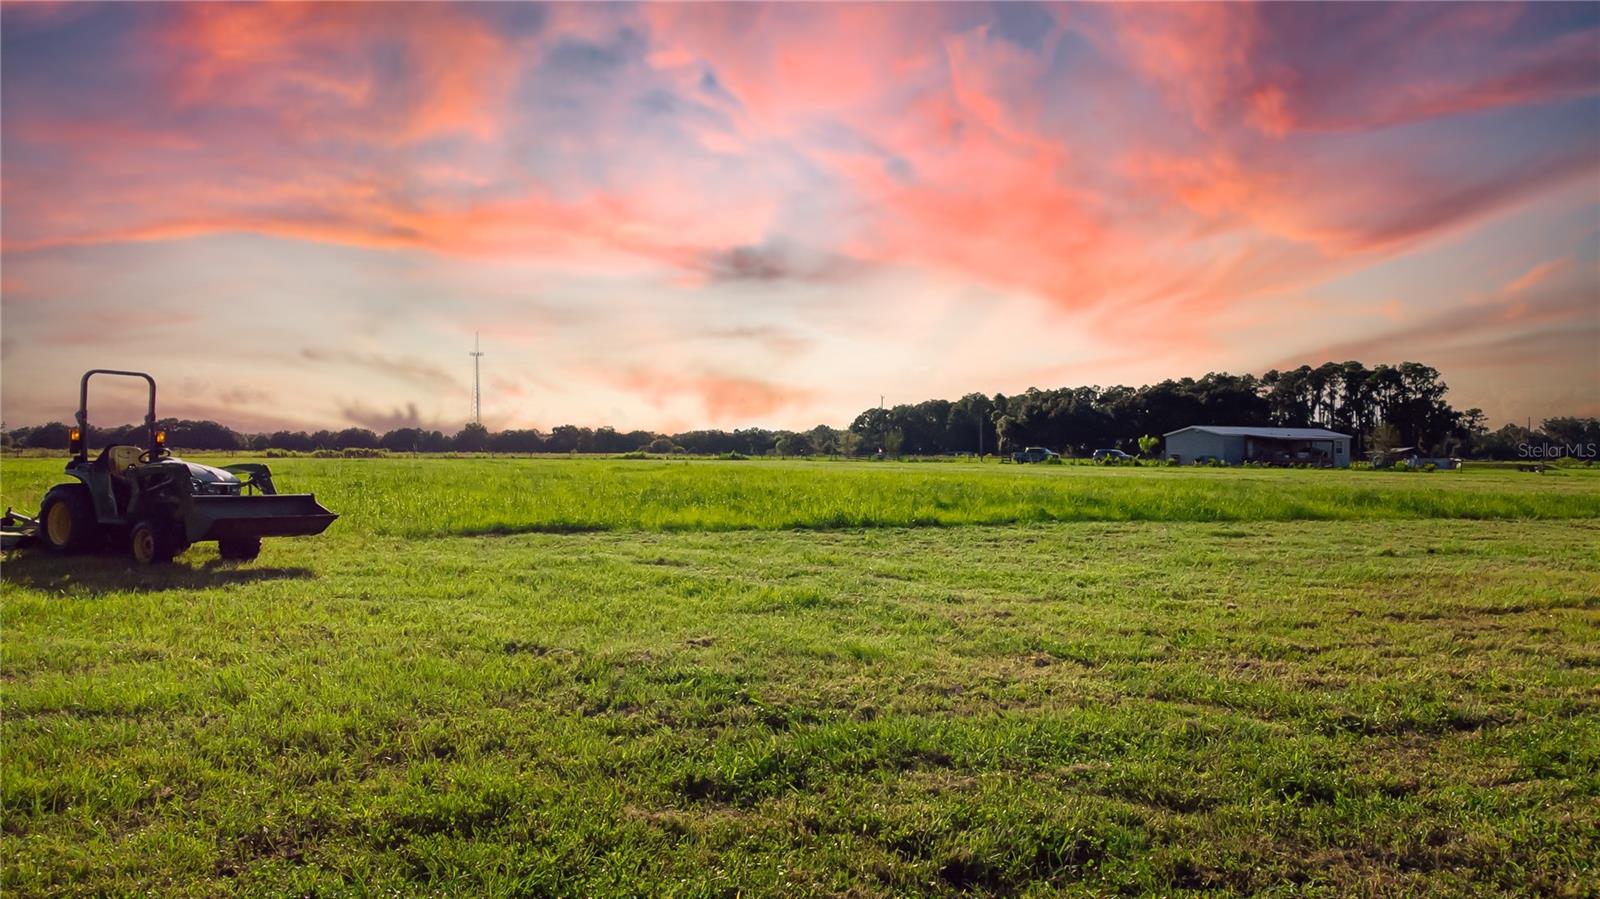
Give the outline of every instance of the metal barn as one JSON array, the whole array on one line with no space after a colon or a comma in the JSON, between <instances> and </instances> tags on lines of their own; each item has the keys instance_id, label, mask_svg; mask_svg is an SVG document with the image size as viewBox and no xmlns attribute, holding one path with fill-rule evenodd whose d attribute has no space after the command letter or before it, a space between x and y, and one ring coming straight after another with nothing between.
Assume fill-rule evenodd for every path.
<instances>
[{"instance_id":1,"label":"metal barn","mask_svg":"<svg viewBox=\"0 0 1600 899\"><path fill-rule=\"evenodd\" d=\"M1320 428L1293 428L1202 426L1196 425L1164 434L1167 458L1186 464L1203 463L1213 459L1236 466L1248 461L1279 465L1305 464L1320 467L1348 467L1351 461L1351 436Z\"/></svg>"}]
</instances>

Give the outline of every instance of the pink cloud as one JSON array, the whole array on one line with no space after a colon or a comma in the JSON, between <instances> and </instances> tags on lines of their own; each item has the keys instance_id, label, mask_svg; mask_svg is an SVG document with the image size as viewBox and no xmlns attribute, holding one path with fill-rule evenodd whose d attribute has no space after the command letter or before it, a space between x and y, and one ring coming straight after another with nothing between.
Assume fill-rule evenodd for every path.
<instances>
[{"instance_id":1,"label":"pink cloud","mask_svg":"<svg viewBox=\"0 0 1600 899\"><path fill-rule=\"evenodd\" d=\"M1506 45L1500 40L1522 14L1519 4L1372 4L1360 9L1336 5L1293 11L1250 3L1196 3L1177 5L1130 4L1114 7L1115 44L1204 129L1226 129L1240 120L1278 139L1295 132L1362 131L1509 106L1552 102L1593 94L1599 89L1595 49L1600 32L1593 28L1557 35L1525 45Z\"/></svg>"},{"instance_id":2,"label":"pink cloud","mask_svg":"<svg viewBox=\"0 0 1600 899\"><path fill-rule=\"evenodd\" d=\"M783 410L808 403L815 397L815 391L743 376L708 373L686 374L639 368L634 368L618 373L606 373L606 377L617 387L641 396L654 406L661 407L680 397L691 397L702 405L709 420L715 423L745 422L766 417Z\"/></svg>"},{"instance_id":3,"label":"pink cloud","mask_svg":"<svg viewBox=\"0 0 1600 899\"><path fill-rule=\"evenodd\" d=\"M277 117L282 126L327 135L406 141L456 134L487 140L497 136L501 105L510 86L518 47L482 22L447 5L413 4L395 6L376 16L360 8L296 2L259 4L197 4L187 6L163 41L178 60L173 99L183 106L203 106L223 102L230 106L253 108ZM362 51L383 44L405 55L411 92L382 91L382 77Z\"/></svg>"}]
</instances>

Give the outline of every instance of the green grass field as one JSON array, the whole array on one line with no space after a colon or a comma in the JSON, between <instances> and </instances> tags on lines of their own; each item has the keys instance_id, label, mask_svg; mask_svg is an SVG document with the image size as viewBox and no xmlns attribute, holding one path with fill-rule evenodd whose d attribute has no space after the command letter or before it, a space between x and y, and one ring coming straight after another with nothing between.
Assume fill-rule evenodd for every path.
<instances>
[{"instance_id":1,"label":"green grass field","mask_svg":"<svg viewBox=\"0 0 1600 899\"><path fill-rule=\"evenodd\" d=\"M457 459L423 457L367 460L271 459L275 477L289 489L314 492L324 504L346 516L339 529L383 536L427 537L545 532L774 530L1017 524L1062 521L1250 521L1451 518L1559 519L1600 517L1600 469L1554 470L1541 475L1509 471L1444 473L1071 466L817 462L519 459ZM46 488L61 481L62 459L29 458L5 461L0 500L21 510L35 509Z\"/></svg>"},{"instance_id":2,"label":"green grass field","mask_svg":"<svg viewBox=\"0 0 1600 899\"><path fill-rule=\"evenodd\" d=\"M0 891L21 895L1106 895L1596 895L1600 840L1600 478L1590 471L1422 473L616 460L275 460L281 488L310 491L344 517L321 538L271 541L255 564L223 564L203 545L164 569L132 570L123 557L8 556L2 571ZM2 501L31 512L63 462L7 459L0 463Z\"/></svg>"}]
</instances>

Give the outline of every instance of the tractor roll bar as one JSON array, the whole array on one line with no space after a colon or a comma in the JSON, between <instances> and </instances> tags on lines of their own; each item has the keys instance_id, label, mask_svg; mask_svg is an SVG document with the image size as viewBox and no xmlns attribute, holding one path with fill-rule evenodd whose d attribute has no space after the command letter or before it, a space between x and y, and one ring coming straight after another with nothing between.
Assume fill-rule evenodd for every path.
<instances>
[{"instance_id":1,"label":"tractor roll bar","mask_svg":"<svg viewBox=\"0 0 1600 899\"><path fill-rule=\"evenodd\" d=\"M155 414L156 392L156 383L152 375L142 372L102 369L91 369L83 375L80 385L80 404L76 414L76 420L83 438L83 442L80 457L87 458L87 439L89 431L87 413L88 386L91 377L97 374L143 378L149 386L149 403L145 423L147 434L148 448L153 455L160 451L156 439L156 421Z\"/></svg>"}]
</instances>

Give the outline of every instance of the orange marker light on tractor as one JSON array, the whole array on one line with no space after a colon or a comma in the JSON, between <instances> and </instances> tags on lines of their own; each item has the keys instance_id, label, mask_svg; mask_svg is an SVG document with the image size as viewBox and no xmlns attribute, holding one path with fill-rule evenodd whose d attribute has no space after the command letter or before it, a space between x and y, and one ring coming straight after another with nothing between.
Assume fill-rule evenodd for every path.
<instances>
[{"instance_id":1,"label":"orange marker light on tractor","mask_svg":"<svg viewBox=\"0 0 1600 899\"><path fill-rule=\"evenodd\" d=\"M76 427L72 427L69 432L69 451L73 454L80 454L83 450L83 444L81 430Z\"/></svg>"},{"instance_id":2,"label":"orange marker light on tractor","mask_svg":"<svg viewBox=\"0 0 1600 899\"><path fill-rule=\"evenodd\" d=\"M164 446L166 442L166 434L164 430L157 430L155 433L155 443L159 446Z\"/></svg>"}]
</instances>

